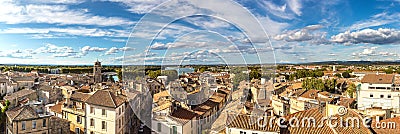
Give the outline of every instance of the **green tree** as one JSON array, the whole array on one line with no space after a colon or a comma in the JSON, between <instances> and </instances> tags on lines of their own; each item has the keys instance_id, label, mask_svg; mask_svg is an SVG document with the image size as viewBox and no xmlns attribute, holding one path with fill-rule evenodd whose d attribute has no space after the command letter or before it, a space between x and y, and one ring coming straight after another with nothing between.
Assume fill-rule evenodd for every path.
<instances>
[{"instance_id":1,"label":"green tree","mask_svg":"<svg viewBox=\"0 0 400 134\"><path fill-rule=\"evenodd\" d=\"M250 79L260 79L261 75L258 70L251 70L251 72L249 74Z\"/></svg>"},{"instance_id":2,"label":"green tree","mask_svg":"<svg viewBox=\"0 0 400 134\"><path fill-rule=\"evenodd\" d=\"M234 75L232 82L233 80L233 85L235 89L237 88L241 81L245 80L249 80L248 77L248 75L243 73L237 73L236 75L235 73L235 77Z\"/></svg>"},{"instance_id":3,"label":"green tree","mask_svg":"<svg viewBox=\"0 0 400 134\"><path fill-rule=\"evenodd\" d=\"M350 73L346 71L347 72L343 72L342 74L343 78L350 78L351 77Z\"/></svg>"},{"instance_id":4,"label":"green tree","mask_svg":"<svg viewBox=\"0 0 400 134\"><path fill-rule=\"evenodd\" d=\"M342 75L340 73L336 73L335 76L339 78L342 78Z\"/></svg>"},{"instance_id":5,"label":"green tree","mask_svg":"<svg viewBox=\"0 0 400 134\"><path fill-rule=\"evenodd\" d=\"M346 91L351 98L355 97L353 96L355 91L356 91L356 85L353 83L351 83Z\"/></svg>"},{"instance_id":6,"label":"green tree","mask_svg":"<svg viewBox=\"0 0 400 134\"><path fill-rule=\"evenodd\" d=\"M147 70L147 75L151 78L156 78L161 75L161 71L159 70L153 71L149 70L148 72Z\"/></svg>"}]
</instances>

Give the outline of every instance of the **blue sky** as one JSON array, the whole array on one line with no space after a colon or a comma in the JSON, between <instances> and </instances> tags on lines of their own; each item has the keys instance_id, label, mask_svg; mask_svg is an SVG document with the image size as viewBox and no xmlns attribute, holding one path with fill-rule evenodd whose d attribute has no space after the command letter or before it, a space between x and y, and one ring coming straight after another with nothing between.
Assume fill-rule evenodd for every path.
<instances>
[{"instance_id":1,"label":"blue sky","mask_svg":"<svg viewBox=\"0 0 400 134\"><path fill-rule=\"evenodd\" d=\"M400 18L400 1L396 0L365 0L342 1L338 0L323 1L317 0L244 0L230 1L226 0L214 1L180 1L175 0L166 2L162 0L73 0L26 0L22 1L2 0L0 4L0 63L13 64L21 63L26 64L92 64L97 58L105 64L180 64L208 64L225 63L229 64L244 63L295 63L338 60L338 61L359 60L387 61L400 60Z\"/></svg>"}]
</instances>

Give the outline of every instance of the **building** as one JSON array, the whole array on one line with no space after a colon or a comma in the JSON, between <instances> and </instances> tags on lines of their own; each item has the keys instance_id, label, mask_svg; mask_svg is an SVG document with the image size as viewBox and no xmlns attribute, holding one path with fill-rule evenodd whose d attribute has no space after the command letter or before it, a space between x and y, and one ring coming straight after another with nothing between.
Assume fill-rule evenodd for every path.
<instances>
[{"instance_id":1,"label":"building","mask_svg":"<svg viewBox=\"0 0 400 134\"><path fill-rule=\"evenodd\" d=\"M126 120L125 114L126 110L126 102L124 97L120 94L115 94L111 91L107 90L98 90L86 100L86 110L87 116L86 120L87 124L87 133L92 134L96 133L97 134L122 134L126 132L125 128Z\"/></svg>"},{"instance_id":2,"label":"building","mask_svg":"<svg viewBox=\"0 0 400 134\"><path fill-rule=\"evenodd\" d=\"M21 106L23 107L18 107L11 109L6 112L6 118L7 116L6 123L6 133L9 134L26 134L30 133L45 134L54 134L54 132L58 133L60 132L65 133L69 133L69 122L65 120L52 116L46 113L41 113L29 106Z\"/></svg>"},{"instance_id":3,"label":"building","mask_svg":"<svg viewBox=\"0 0 400 134\"><path fill-rule=\"evenodd\" d=\"M0 79L0 88L1 96L3 96L7 94L10 94L17 91L18 90L17 83L14 82L10 80L6 79Z\"/></svg>"},{"instance_id":4,"label":"building","mask_svg":"<svg viewBox=\"0 0 400 134\"><path fill-rule=\"evenodd\" d=\"M29 89L33 88L34 84L35 86L35 81L38 79L31 77L16 77L11 79L14 81L18 84L18 88L17 86L18 89L24 89L22 88Z\"/></svg>"},{"instance_id":5,"label":"building","mask_svg":"<svg viewBox=\"0 0 400 134\"><path fill-rule=\"evenodd\" d=\"M272 117L264 116L258 116L243 114L236 114L228 113L227 118L226 124L227 124L225 132L227 134L278 134L280 133L280 129L273 120L271 123L269 119ZM259 123L257 123L257 120L259 120Z\"/></svg>"},{"instance_id":6,"label":"building","mask_svg":"<svg viewBox=\"0 0 400 134\"><path fill-rule=\"evenodd\" d=\"M26 89L18 91L6 96L4 96L3 100L9 100L10 104L10 108L12 108L20 105L29 101L30 100L37 100L38 98L38 96L35 90L31 90Z\"/></svg>"},{"instance_id":7,"label":"building","mask_svg":"<svg viewBox=\"0 0 400 134\"><path fill-rule=\"evenodd\" d=\"M100 61L99 63L98 59L94 64L93 70L93 74L94 82L97 83L101 83L102 81L102 66Z\"/></svg>"},{"instance_id":8,"label":"building","mask_svg":"<svg viewBox=\"0 0 400 134\"><path fill-rule=\"evenodd\" d=\"M69 96L71 97L66 98L66 102L63 105L61 109L62 109L62 114L63 119L70 121L70 131L78 134L85 133L86 131L86 123L87 125L86 116L86 107L85 102L90 96L90 94L78 92L74 92L74 93Z\"/></svg>"},{"instance_id":9,"label":"building","mask_svg":"<svg viewBox=\"0 0 400 134\"><path fill-rule=\"evenodd\" d=\"M399 93L400 85L400 81L398 77L394 75L388 74L368 74L364 76L359 85L357 93L357 101L358 103L357 108L360 110L365 110L369 111L372 109L379 109L384 112L380 116L384 118L390 118L395 113L399 113L400 98ZM372 110L375 111L377 110ZM376 113L378 112L373 112Z\"/></svg>"}]
</instances>

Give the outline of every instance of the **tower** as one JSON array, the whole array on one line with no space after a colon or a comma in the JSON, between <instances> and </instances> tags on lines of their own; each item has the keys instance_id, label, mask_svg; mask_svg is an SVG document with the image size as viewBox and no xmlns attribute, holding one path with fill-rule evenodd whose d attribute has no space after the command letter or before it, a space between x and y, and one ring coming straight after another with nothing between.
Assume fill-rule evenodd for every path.
<instances>
[{"instance_id":1,"label":"tower","mask_svg":"<svg viewBox=\"0 0 400 134\"><path fill-rule=\"evenodd\" d=\"M102 70L101 62L100 62L97 60L94 64L93 70L94 82L97 83L101 83L102 81L102 76L101 72L102 74L101 70Z\"/></svg>"}]
</instances>

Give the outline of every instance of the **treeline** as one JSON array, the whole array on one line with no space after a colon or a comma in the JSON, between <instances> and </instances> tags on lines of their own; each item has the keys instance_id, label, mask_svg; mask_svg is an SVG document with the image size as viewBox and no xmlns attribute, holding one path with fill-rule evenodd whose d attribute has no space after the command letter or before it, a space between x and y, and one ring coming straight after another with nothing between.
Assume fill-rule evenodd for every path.
<instances>
[{"instance_id":1,"label":"treeline","mask_svg":"<svg viewBox=\"0 0 400 134\"><path fill-rule=\"evenodd\" d=\"M310 77L314 77L314 78L318 77L322 77L324 74L323 70L311 70L301 69L303 70L298 70L294 73L289 75L289 80L291 80L291 81L296 79Z\"/></svg>"},{"instance_id":2,"label":"treeline","mask_svg":"<svg viewBox=\"0 0 400 134\"><path fill-rule=\"evenodd\" d=\"M302 88L307 90L314 89L322 91L335 92L335 88L337 83L337 80L335 79L328 79L324 80L316 78L308 78L304 80L303 80L302 84Z\"/></svg>"},{"instance_id":3,"label":"treeline","mask_svg":"<svg viewBox=\"0 0 400 134\"><path fill-rule=\"evenodd\" d=\"M50 69L55 69L55 67L43 66L2 66L1 65L0 70L4 72L8 71L27 72L31 72L32 70L36 70L40 73L50 73ZM77 67L68 66L66 67L57 67L59 68L61 72L59 73L93 73L93 67L91 66L83 67L75 66ZM102 72L116 72L121 69L120 68L111 66L103 66L102 68Z\"/></svg>"}]
</instances>

